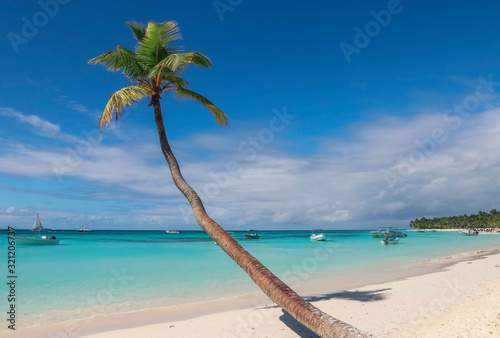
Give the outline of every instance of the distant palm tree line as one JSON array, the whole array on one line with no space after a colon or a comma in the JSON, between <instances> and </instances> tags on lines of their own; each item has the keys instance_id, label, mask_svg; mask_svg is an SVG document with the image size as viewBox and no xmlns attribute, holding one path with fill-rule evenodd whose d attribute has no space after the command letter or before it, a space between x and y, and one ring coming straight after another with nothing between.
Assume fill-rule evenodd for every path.
<instances>
[{"instance_id":1,"label":"distant palm tree line","mask_svg":"<svg viewBox=\"0 0 500 338\"><path fill-rule=\"evenodd\" d=\"M472 228L500 228L500 212L493 208L489 213L481 211L476 214L457 216L428 219L424 217L420 219L416 219L410 222L410 227L422 229L449 229Z\"/></svg>"}]
</instances>

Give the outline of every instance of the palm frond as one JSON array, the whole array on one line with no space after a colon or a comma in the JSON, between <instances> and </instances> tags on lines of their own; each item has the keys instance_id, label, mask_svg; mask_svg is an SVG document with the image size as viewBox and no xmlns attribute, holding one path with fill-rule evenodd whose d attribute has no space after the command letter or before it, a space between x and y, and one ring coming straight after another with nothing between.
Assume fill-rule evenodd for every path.
<instances>
[{"instance_id":1,"label":"palm frond","mask_svg":"<svg viewBox=\"0 0 500 338\"><path fill-rule=\"evenodd\" d=\"M125 87L113 93L108 101L99 121L99 124L101 129L110 122L114 114L117 120L119 115L123 114L125 107L130 106L134 104L140 100L148 96L149 92L148 88L142 84Z\"/></svg>"},{"instance_id":2,"label":"palm frond","mask_svg":"<svg viewBox=\"0 0 500 338\"><path fill-rule=\"evenodd\" d=\"M180 72L186 68L189 64L193 64L207 68L213 65L212 64L209 58L202 54L197 52L187 52L183 53L178 53L170 54L157 63L155 67L151 69L149 76L151 77L156 76L164 69L169 69L173 71Z\"/></svg>"},{"instance_id":3,"label":"palm frond","mask_svg":"<svg viewBox=\"0 0 500 338\"><path fill-rule=\"evenodd\" d=\"M178 96L182 98L188 98L193 99L201 103L215 117L217 123L222 126L227 127L229 126L229 122L226 114L218 108L210 101L202 95L188 89L180 87L173 88Z\"/></svg>"},{"instance_id":4,"label":"palm frond","mask_svg":"<svg viewBox=\"0 0 500 338\"><path fill-rule=\"evenodd\" d=\"M167 82L166 86L173 87L184 87L188 86L188 82L184 79L179 76L176 72L166 73L168 72L163 72L163 74L161 74L161 81L162 83Z\"/></svg>"},{"instance_id":5,"label":"palm frond","mask_svg":"<svg viewBox=\"0 0 500 338\"><path fill-rule=\"evenodd\" d=\"M191 52L192 56L191 62L190 63L201 67L208 68L212 66L212 63L210 59L206 56L205 55L198 52Z\"/></svg>"},{"instance_id":6,"label":"palm frond","mask_svg":"<svg viewBox=\"0 0 500 338\"><path fill-rule=\"evenodd\" d=\"M140 56L142 61L146 64L148 69L153 68L160 61L168 55L168 51L165 46L181 39L180 29L175 21L169 21L161 23L153 22L149 22L146 31L145 36L138 42L137 52Z\"/></svg>"},{"instance_id":7,"label":"palm frond","mask_svg":"<svg viewBox=\"0 0 500 338\"><path fill-rule=\"evenodd\" d=\"M173 54L176 53L182 53L184 51L184 47L182 46L165 46L165 51L167 55Z\"/></svg>"},{"instance_id":8,"label":"palm frond","mask_svg":"<svg viewBox=\"0 0 500 338\"><path fill-rule=\"evenodd\" d=\"M137 78L145 75L147 73L145 71L138 61L137 56L135 53L125 48L118 45L115 50L111 50L101 55L87 61L90 64L100 64L104 66L109 70L116 71L122 70L122 72L125 76L133 81Z\"/></svg>"},{"instance_id":9,"label":"palm frond","mask_svg":"<svg viewBox=\"0 0 500 338\"><path fill-rule=\"evenodd\" d=\"M114 114L117 120L124 111L125 107L132 105L143 98L153 95L161 95L163 91L172 90L181 98L188 98L200 102L215 118L218 124L222 126L229 126L227 115L203 96L186 88L188 84L180 75L187 66L191 64L207 68L213 65L211 60L206 56L198 52L184 52L182 46L176 46L168 45L181 39L180 29L175 21L168 21L163 23L151 22L146 26L136 22L126 22L138 41L134 52L120 46L88 61L89 64L100 64L113 71L121 70L124 75L136 84L121 89L113 93L108 101L99 121L101 129L110 122Z\"/></svg>"},{"instance_id":10,"label":"palm frond","mask_svg":"<svg viewBox=\"0 0 500 338\"><path fill-rule=\"evenodd\" d=\"M126 22L126 23L132 31L136 40L139 41L141 41L144 37L146 34L146 29L144 25L140 23L134 22Z\"/></svg>"}]
</instances>

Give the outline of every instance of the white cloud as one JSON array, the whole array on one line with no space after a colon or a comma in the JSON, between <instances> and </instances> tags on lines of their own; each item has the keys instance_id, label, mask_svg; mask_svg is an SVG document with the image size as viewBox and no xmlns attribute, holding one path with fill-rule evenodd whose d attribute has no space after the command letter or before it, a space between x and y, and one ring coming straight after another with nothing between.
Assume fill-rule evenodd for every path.
<instances>
[{"instance_id":1,"label":"white cloud","mask_svg":"<svg viewBox=\"0 0 500 338\"><path fill-rule=\"evenodd\" d=\"M9 214L14 212L15 211L15 207L12 206L10 207L5 210L5 213Z\"/></svg>"},{"instance_id":2,"label":"white cloud","mask_svg":"<svg viewBox=\"0 0 500 338\"><path fill-rule=\"evenodd\" d=\"M316 153L307 155L284 151L278 136L251 160L238 152L238 145L248 136L232 134L214 137L198 135L189 140L180 140L172 145L177 154L185 178L200 194L209 212L220 224L229 229L253 227L282 228L371 228L383 225L407 226L410 219L468 213L500 207L500 147L500 110L491 110L463 119L461 127L454 129L444 125L441 114L425 114L412 117L385 117L369 123L358 124L350 142L340 142L336 139L323 139ZM7 145L0 154L0 173L58 181L54 171L54 163L68 165L70 170L62 174L63 180L70 180L94 187L94 197L99 199L153 201L158 204L134 208L128 217L116 218L113 222L133 222L145 226L176 224L178 228L185 222L180 206L189 211L187 203L172 183L168 169L154 137L146 138L140 144L134 139L124 137L117 145L103 141L78 159L69 159L66 147L53 148L29 146L14 142ZM447 140L433 145L432 151L424 152L414 141L430 140L436 128L442 128ZM399 170L402 161L410 161L416 151L423 155L412 163L412 171L403 176ZM209 149L203 148L204 155L201 159L194 156L195 145L210 143ZM391 188L386 180L387 172L392 172L401 179ZM194 218L189 216L189 226L195 226ZM227 170L230 163L237 166L232 170Z\"/></svg>"},{"instance_id":3,"label":"white cloud","mask_svg":"<svg viewBox=\"0 0 500 338\"><path fill-rule=\"evenodd\" d=\"M325 221L333 223L333 222L346 221L350 219L350 210L338 210L328 215L323 216Z\"/></svg>"},{"instance_id":4,"label":"white cloud","mask_svg":"<svg viewBox=\"0 0 500 338\"><path fill-rule=\"evenodd\" d=\"M34 132L40 135L45 136L53 137L60 132L60 126L52 123L38 116L34 115L25 115L14 110L10 108L0 107L0 115L13 117L17 118L20 122L28 124L35 128Z\"/></svg>"},{"instance_id":5,"label":"white cloud","mask_svg":"<svg viewBox=\"0 0 500 338\"><path fill-rule=\"evenodd\" d=\"M249 210L271 223L306 224L325 222L345 226L346 222L353 226L363 227L375 225L387 221L406 226L408 220L416 217L460 214L492 209L500 204L500 198L495 193L500 187L500 124L500 111L496 110L473 115L468 119L464 119L460 128L455 129L445 126L441 114L426 114L413 117L383 118L377 121L358 125L356 138L350 143L339 143L336 139L323 140L322 147L315 155L299 156L294 154L269 151L259 154L255 161L248 163L243 162L238 172L227 187L221 187L220 192L208 200L208 205L227 205L229 212L224 216L227 220L237 218L242 209ZM422 160L413 164L413 173L404 176L392 190L386 182L385 173L391 170L398 174L398 165L402 159L407 159L415 151L422 152ZM435 145L433 150L427 154L423 153L415 142L431 139L435 128L442 128L448 139ZM206 186L211 180L199 171L199 177L204 178ZM203 191L203 183L197 188Z\"/></svg>"},{"instance_id":6,"label":"white cloud","mask_svg":"<svg viewBox=\"0 0 500 338\"><path fill-rule=\"evenodd\" d=\"M441 177L434 179L429 183L423 186L422 191L426 193L434 193L438 190L441 190L445 188L448 181L448 177Z\"/></svg>"},{"instance_id":7,"label":"white cloud","mask_svg":"<svg viewBox=\"0 0 500 338\"><path fill-rule=\"evenodd\" d=\"M66 95L59 95L54 101L63 106L71 110L81 113L87 113L90 111L88 108L81 104L71 99ZM52 91L56 94L58 94L62 92L61 90L55 87L51 87Z\"/></svg>"},{"instance_id":8,"label":"white cloud","mask_svg":"<svg viewBox=\"0 0 500 338\"><path fill-rule=\"evenodd\" d=\"M390 203L385 203L377 207L373 213L374 216L380 214L389 214L389 215L393 214L398 211L402 210L408 206L405 203L401 202L388 202Z\"/></svg>"}]
</instances>

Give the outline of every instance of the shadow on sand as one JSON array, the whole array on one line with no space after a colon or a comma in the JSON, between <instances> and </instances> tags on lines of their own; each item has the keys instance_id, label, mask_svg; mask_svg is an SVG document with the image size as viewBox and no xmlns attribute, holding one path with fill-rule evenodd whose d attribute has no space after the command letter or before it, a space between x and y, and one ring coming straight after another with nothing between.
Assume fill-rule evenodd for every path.
<instances>
[{"instance_id":1,"label":"shadow on sand","mask_svg":"<svg viewBox=\"0 0 500 338\"><path fill-rule=\"evenodd\" d=\"M282 314L279 318L290 330L296 333L298 337L305 338L320 338L320 337L310 330L301 324L289 314L283 310L282 309Z\"/></svg>"},{"instance_id":2,"label":"shadow on sand","mask_svg":"<svg viewBox=\"0 0 500 338\"><path fill-rule=\"evenodd\" d=\"M339 299L344 299L357 301L364 302L378 301L383 300L386 298L383 292L390 290L389 288L385 288L387 289L382 289L366 291L345 291L328 294L324 295L304 297L305 301L311 302L327 300L338 298Z\"/></svg>"},{"instance_id":3,"label":"shadow on sand","mask_svg":"<svg viewBox=\"0 0 500 338\"><path fill-rule=\"evenodd\" d=\"M345 299L363 302L381 301L387 297L382 293L391 289L385 288L387 289L382 289L367 291L344 291L335 293L316 296L304 297L305 300L309 302L313 302L334 299ZM279 318L289 329L296 333L298 337L305 338L315 338L320 337L294 319L292 316L283 310L283 314Z\"/></svg>"}]
</instances>

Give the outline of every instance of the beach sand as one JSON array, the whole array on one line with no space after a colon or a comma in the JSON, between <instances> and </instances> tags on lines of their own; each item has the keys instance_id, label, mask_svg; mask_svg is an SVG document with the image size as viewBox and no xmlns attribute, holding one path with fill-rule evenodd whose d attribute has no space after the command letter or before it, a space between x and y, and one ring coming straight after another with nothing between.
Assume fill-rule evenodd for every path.
<instances>
[{"instance_id":1,"label":"beach sand","mask_svg":"<svg viewBox=\"0 0 500 338\"><path fill-rule=\"evenodd\" d=\"M480 251L447 257L425 262L425 269L418 270L419 275L388 282L357 287L347 290L334 290L327 292L315 293L310 284L300 289L300 294L324 311L378 337L500 337L500 255L497 251ZM13 337L87 337L91 338L176 337L316 337L313 333L299 324L262 294L202 304L191 304L165 309L154 309L141 312L94 318L90 321L61 323L54 326L25 329L9 335ZM433 272L422 274L424 270ZM362 286L362 281L356 282Z\"/></svg>"}]
</instances>

